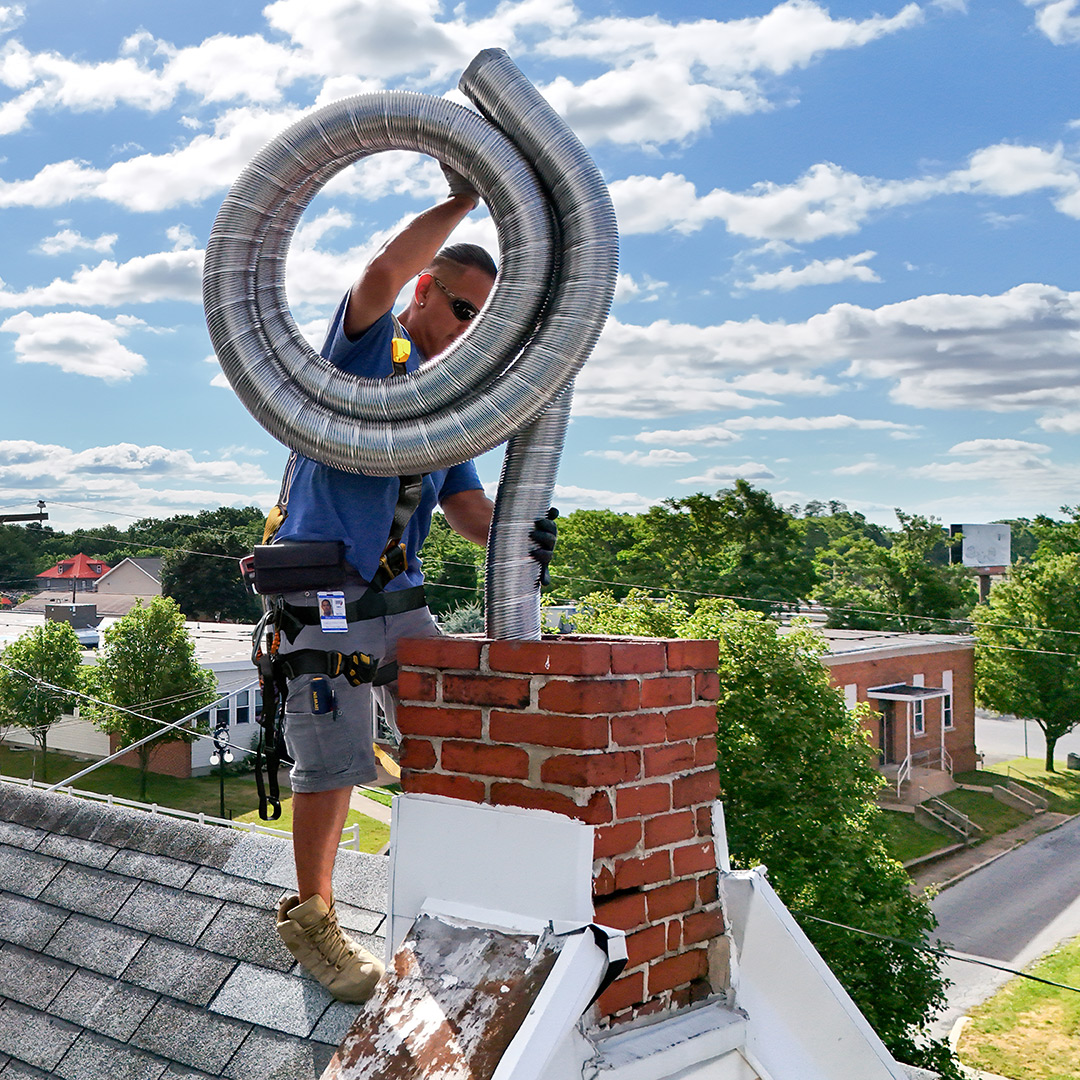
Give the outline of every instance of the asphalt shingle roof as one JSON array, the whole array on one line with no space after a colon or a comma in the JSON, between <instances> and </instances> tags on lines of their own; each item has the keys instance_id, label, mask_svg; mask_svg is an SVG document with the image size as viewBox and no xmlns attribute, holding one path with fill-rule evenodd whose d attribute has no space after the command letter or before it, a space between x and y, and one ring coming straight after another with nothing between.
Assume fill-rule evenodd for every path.
<instances>
[{"instance_id":1,"label":"asphalt shingle roof","mask_svg":"<svg viewBox=\"0 0 1080 1080\"><path fill-rule=\"evenodd\" d=\"M70 1080L176 1080L212 1077L312 1080L322 1072L355 1017L358 1008L336 1002L295 964L273 930L273 910L282 891L295 887L289 843L282 839L209 826L0 783L0 1080L55 1076ZM361 942L381 956L387 877L386 858L342 851L334 881L339 917Z\"/></svg>"}]
</instances>

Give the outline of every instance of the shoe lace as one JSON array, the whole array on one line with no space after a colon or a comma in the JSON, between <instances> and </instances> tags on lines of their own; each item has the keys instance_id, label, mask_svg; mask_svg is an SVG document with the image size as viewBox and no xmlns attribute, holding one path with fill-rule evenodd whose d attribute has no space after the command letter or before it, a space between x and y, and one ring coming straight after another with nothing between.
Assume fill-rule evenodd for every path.
<instances>
[{"instance_id":1,"label":"shoe lace","mask_svg":"<svg viewBox=\"0 0 1080 1080\"><path fill-rule=\"evenodd\" d=\"M346 935L337 922L336 907L332 903L326 915L309 930L310 939L323 957L337 969L341 970L350 958L361 959L359 947Z\"/></svg>"}]
</instances>

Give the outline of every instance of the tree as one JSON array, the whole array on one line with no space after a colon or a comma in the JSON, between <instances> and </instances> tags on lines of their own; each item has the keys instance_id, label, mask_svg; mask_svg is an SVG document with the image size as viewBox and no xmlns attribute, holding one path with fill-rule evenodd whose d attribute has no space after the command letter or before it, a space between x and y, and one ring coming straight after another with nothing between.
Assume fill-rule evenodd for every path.
<instances>
[{"instance_id":1,"label":"tree","mask_svg":"<svg viewBox=\"0 0 1080 1080\"><path fill-rule=\"evenodd\" d=\"M558 541L551 569L552 578L559 596L575 600L602 587L621 598L635 585L647 586L656 576L656 566L650 562L643 562L638 556L640 543L644 537L641 516L604 510L577 510L558 520Z\"/></svg>"},{"instance_id":2,"label":"tree","mask_svg":"<svg viewBox=\"0 0 1080 1080\"><path fill-rule=\"evenodd\" d=\"M261 604L241 578L239 564L240 558L251 554L256 538L242 532L217 533L204 531L193 533L184 538L184 550L171 550L165 557L162 568L162 593L175 600L187 618L208 621L257 622L261 615Z\"/></svg>"},{"instance_id":3,"label":"tree","mask_svg":"<svg viewBox=\"0 0 1080 1080\"><path fill-rule=\"evenodd\" d=\"M423 545L421 558L424 572L425 590L429 608L437 616L443 616L463 605L479 604L483 594L483 549L462 537L452 530L441 513L432 514L429 534Z\"/></svg>"},{"instance_id":4,"label":"tree","mask_svg":"<svg viewBox=\"0 0 1080 1080\"><path fill-rule=\"evenodd\" d=\"M198 665L194 655L194 645L185 628L183 616L174 600L156 596L147 606L138 605L106 630L99 662L87 671L86 686L88 693L105 704L89 704L88 710L99 728L118 735L123 747L161 730L162 726L197 712L216 699L216 676ZM152 753L165 742L179 740L190 743L196 736L193 730L173 729L139 748L140 798L146 798L147 771Z\"/></svg>"},{"instance_id":5,"label":"tree","mask_svg":"<svg viewBox=\"0 0 1080 1080\"><path fill-rule=\"evenodd\" d=\"M590 632L652 633L719 640L721 694L717 705L718 767L732 862L744 868L765 863L774 888L895 1057L955 1078L960 1075L946 1043L927 1039L924 1027L943 1005L946 985L938 956L822 923L819 918L906 941L922 942L937 924L926 899L912 895L904 869L887 854L881 814L873 795L882 782L874 766L870 743L860 724L861 711L849 711L820 659L826 645L806 624L783 633L772 619L722 600L704 599L690 615L677 597L660 602L635 593L619 604L609 598L589 598Z\"/></svg>"},{"instance_id":6,"label":"tree","mask_svg":"<svg viewBox=\"0 0 1080 1080\"><path fill-rule=\"evenodd\" d=\"M5 724L16 724L28 728L36 745L41 750L42 778L47 780L47 751L48 731L73 704L73 695L64 691L77 691L82 660L81 648L70 623L49 621L26 632L8 646L0 657L0 716Z\"/></svg>"},{"instance_id":7,"label":"tree","mask_svg":"<svg viewBox=\"0 0 1080 1080\"><path fill-rule=\"evenodd\" d=\"M976 696L980 703L999 711L1033 719L1043 731L1046 740L1045 769L1053 772L1056 741L1080 723L1080 622L1080 554L1043 555L1034 563L1013 566L1007 579L992 586L988 602L974 612L976 640Z\"/></svg>"}]
</instances>

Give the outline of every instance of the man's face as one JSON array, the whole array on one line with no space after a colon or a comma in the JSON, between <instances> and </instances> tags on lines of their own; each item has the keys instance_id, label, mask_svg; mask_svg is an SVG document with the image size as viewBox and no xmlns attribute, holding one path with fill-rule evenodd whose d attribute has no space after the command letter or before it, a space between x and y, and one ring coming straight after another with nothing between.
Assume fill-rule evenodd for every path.
<instances>
[{"instance_id":1,"label":"man's face","mask_svg":"<svg viewBox=\"0 0 1080 1080\"><path fill-rule=\"evenodd\" d=\"M423 304L409 328L412 337L423 354L430 359L446 350L470 325L471 320L459 318L467 308L460 301L464 300L477 311L483 306L495 281L479 268L453 266L440 268L436 278L429 274L422 275L419 283Z\"/></svg>"}]
</instances>

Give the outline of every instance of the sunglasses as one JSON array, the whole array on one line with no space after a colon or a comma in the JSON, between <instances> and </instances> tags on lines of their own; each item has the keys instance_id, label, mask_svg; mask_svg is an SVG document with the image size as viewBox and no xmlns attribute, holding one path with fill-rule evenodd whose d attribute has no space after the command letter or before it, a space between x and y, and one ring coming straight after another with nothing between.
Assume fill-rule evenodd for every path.
<instances>
[{"instance_id":1,"label":"sunglasses","mask_svg":"<svg viewBox=\"0 0 1080 1080\"><path fill-rule=\"evenodd\" d=\"M453 293L447 286L432 274L432 279L435 283L449 299L452 312L457 319L462 322L469 322L478 315L479 309L470 301Z\"/></svg>"}]
</instances>

